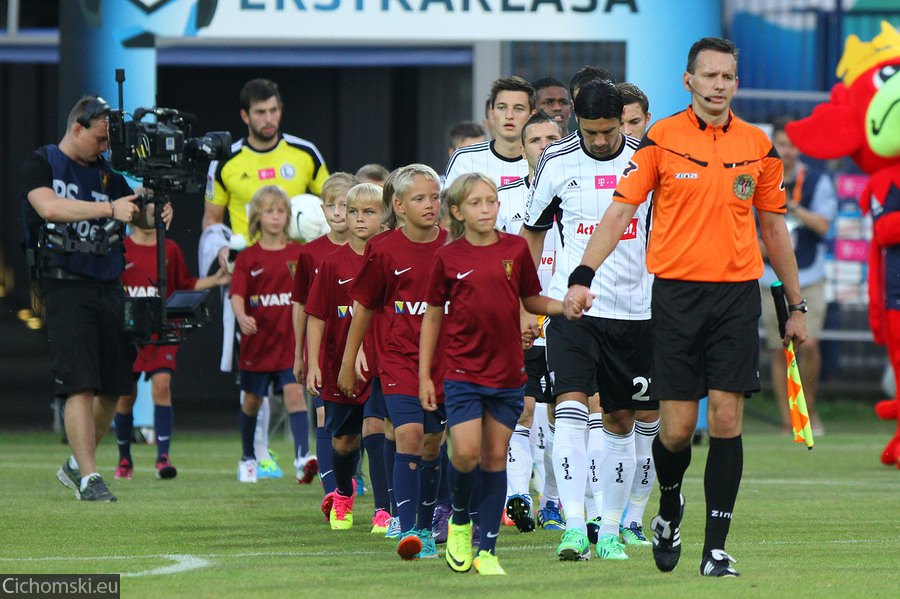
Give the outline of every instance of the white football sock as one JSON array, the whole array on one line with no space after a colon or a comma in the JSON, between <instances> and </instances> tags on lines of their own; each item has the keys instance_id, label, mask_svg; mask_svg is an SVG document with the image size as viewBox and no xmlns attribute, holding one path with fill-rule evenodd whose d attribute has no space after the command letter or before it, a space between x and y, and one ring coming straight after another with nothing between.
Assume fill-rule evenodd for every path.
<instances>
[{"instance_id":1,"label":"white football sock","mask_svg":"<svg viewBox=\"0 0 900 599\"><path fill-rule=\"evenodd\" d=\"M545 507L547 502L551 501L557 504L559 503L559 497L553 463L553 451L555 435L555 424L548 424L548 434L545 442L544 459L544 476L543 489L540 495L540 500L539 504L541 509Z\"/></svg>"},{"instance_id":2,"label":"white football sock","mask_svg":"<svg viewBox=\"0 0 900 599\"><path fill-rule=\"evenodd\" d=\"M604 490L602 520L599 535L614 534L618 539L619 531L619 526L628 503L629 496L635 471L634 442L634 429L625 434L619 435L604 429L605 438L603 458L601 462L600 472Z\"/></svg>"},{"instance_id":3,"label":"white football sock","mask_svg":"<svg viewBox=\"0 0 900 599\"><path fill-rule=\"evenodd\" d=\"M659 419L651 423L646 423L635 421L634 439L636 467L630 494L629 502L624 523L628 528L633 522L642 526L643 517L656 477L655 465L653 461L652 444L654 437L659 433Z\"/></svg>"},{"instance_id":4,"label":"white football sock","mask_svg":"<svg viewBox=\"0 0 900 599\"><path fill-rule=\"evenodd\" d=\"M258 461L261 461L270 459L268 451L268 434L270 419L270 413L268 397L264 397L259 411L257 415L257 425L254 436L254 451Z\"/></svg>"},{"instance_id":5,"label":"white football sock","mask_svg":"<svg viewBox=\"0 0 900 599\"><path fill-rule=\"evenodd\" d=\"M507 461L507 497L517 494L527 495L529 491L529 485L532 467L531 454L529 444L529 430L521 424L517 424L510 438Z\"/></svg>"},{"instance_id":6,"label":"white football sock","mask_svg":"<svg viewBox=\"0 0 900 599\"><path fill-rule=\"evenodd\" d=\"M602 512L603 481L600 472L600 466L603 453L604 439L602 424L602 413L589 414L589 425L587 445L587 456L589 493L593 501L595 514L599 516ZM589 515L588 520L595 518Z\"/></svg>"},{"instance_id":7,"label":"white football sock","mask_svg":"<svg viewBox=\"0 0 900 599\"><path fill-rule=\"evenodd\" d=\"M553 452L553 464L562 507L565 514L567 530L576 529L585 530L584 494L587 471L586 447L584 441L588 420L588 411L586 406L576 401L566 401L556 406L556 428Z\"/></svg>"},{"instance_id":8,"label":"white football sock","mask_svg":"<svg viewBox=\"0 0 900 599\"><path fill-rule=\"evenodd\" d=\"M531 453L535 471L533 478L533 485L536 491L540 493L543 488L543 484L546 474L544 459L549 425L545 404L537 404L534 413L534 417L531 429Z\"/></svg>"}]
</instances>

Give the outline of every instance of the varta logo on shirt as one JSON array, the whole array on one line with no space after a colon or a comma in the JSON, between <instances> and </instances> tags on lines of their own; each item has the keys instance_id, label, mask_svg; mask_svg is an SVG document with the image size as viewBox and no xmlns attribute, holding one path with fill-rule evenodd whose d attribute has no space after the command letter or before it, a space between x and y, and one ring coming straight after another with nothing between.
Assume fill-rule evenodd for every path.
<instances>
[{"instance_id":1,"label":"varta logo on shirt","mask_svg":"<svg viewBox=\"0 0 900 599\"><path fill-rule=\"evenodd\" d=\"M341 318L352 317L353 313L352 312L352 306L337 306L338 313L338 317Z\"/></svg>"},{"instance_id":2,"label":"varta logo on shirt","mask_svg":"<svg viewBox=\"0 0 900 599\"><path fill-rule=\"evenodd\" d=\"M127 296L132 297L158 297L158 288L151 286L125 286Z\"/></svg>"},{"instance_id":3,"label":"varta logo on shirt","mask_svg":"<svg viewBox=\"0 0 900 599\"><path fill-rule=\"evenodd\" d=\"M426 301L416 302L394 301L395 311L396 314L406 314L416 316L421 316L425 314L428 305ZM449 314L449 301L444 304L444 313Z\"/></svg>"},{"instance_id":4,"label":"varta logo on shirt","mask_svg":"<svg viewBox=\"0 0 900 599\"><path fill-rule=\"evenodd\" d=\"M279 293L277 294L251 295L250 298L250 305L253 307L291 306L291 293Z\"/></svg>"}]
</instances>

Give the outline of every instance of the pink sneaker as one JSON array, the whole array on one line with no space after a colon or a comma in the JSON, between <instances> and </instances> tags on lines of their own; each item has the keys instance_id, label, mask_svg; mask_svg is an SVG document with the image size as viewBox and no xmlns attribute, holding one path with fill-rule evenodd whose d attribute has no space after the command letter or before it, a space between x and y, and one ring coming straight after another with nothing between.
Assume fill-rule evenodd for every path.
<instances>
[{"instance_id":1,"label":"pink sneaker","mask_svg":"<svg viewBox=\"0 0 900 599\"><path fill-rule=\"evenodd\" d=\"M371 534L385 534L388 530L391 517L387 511L383 510L378 510L372 520L372 525Z\"/></svg>"},{"instance_id":2,"label":"pink sneaker","mask_svg":"<svg viewBox=\"0 0 900 599\"><path fill-rule=\"evenodd\" d=\"M126 458L122 458L119 463L116 469L115 474L115 479L124 480L131 480L133 476L133 464Z\"/></svg>"},{"instance_id":3,"label":"pink sneaker","mask_svg":"<svg viewBox=\"0 0 900 599\"><path fill-rule=\"evenodd\" d=\"M333 503L334 499L334 492L325 495L322 501L321 505L321 509L327 521L329 521Z\"/></svg>"},{"instance_id":4,"label":"pink sneaker","mask_svg":"<svg viewBox=\"0 0 900 599\"><path fill-rule=\"evenodd\" d=\"M355 493L347 498L336 491L333 493L333 502L329 520L333 530L347 530L351 528L353 523L353 506Z\"/></svg>"}]
</instances>

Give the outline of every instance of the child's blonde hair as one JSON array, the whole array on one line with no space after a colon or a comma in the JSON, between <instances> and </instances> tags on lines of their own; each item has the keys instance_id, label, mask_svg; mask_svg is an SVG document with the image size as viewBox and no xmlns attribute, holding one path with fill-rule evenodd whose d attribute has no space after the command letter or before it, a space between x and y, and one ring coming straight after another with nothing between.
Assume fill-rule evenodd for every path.
<instances>
[{"instance_id":1,"label":"child's blonde hair","mask_svg":"<svg viewBox=\"0 0 900 599\"><path fill-rule=\"evenodd\" d=\"M458 210L461 208L462 204L471 193L478 182L484 182L490 187L496 196L497 192L497 188L492 178L482 173L466 173L455 179L448 189L445 200L446 208L451 214L451 219L448 237L448 242L462 238L465 233L464 223L452 214L452 207L456 206Z\"/></svg>"},{"instance_id":2,"label":"child's blonde hair","mask_svg":"<svg viewBox=\"0 0 900 599\"><path fill-rule=\"evenodd\" d=\"M351 188L347 193L347 204L348 208L353 204L367 203L371 202L376 204L382 208L383 195L381 187L372 183L360 183Z\"/></svg>"},{"instance_id":3,"label":"child's blonde hair","mask_svg":"<svg viewBox=\"0 0 900 599\"><path fill-rule=\"evenodd\" d=\"M341 195L347 192L354 186L359 184L359 180L354 175L344 172L335 172L328 177L322 186L321 193L321 198L324 204L334 200Z\"/></svg>"},{"instance_id":4,"label":"child's blonde hair","mask_svg":"<svg viewBox=\"0 0 900 599\"><path fill-rule=\"evenodd\" d=\"M282 205L290 216L291 209L290 200L286 192L279 185L267 185L258 189L252 197L250 203L248 233L248 241L252 242L258 239L261 235L260 214L268 202ZM284 233L286 234L290 218L285 221Z\"/></svg>"}]
</instances>

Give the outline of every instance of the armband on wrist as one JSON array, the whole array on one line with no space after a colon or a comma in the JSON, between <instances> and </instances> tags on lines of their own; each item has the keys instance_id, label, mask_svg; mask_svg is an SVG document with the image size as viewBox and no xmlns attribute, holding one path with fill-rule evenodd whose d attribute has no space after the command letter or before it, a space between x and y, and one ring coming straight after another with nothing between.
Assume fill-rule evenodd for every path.
<instances>
[{"instance_id":1,"label":"armband on wrist","mask_svg":"<svg viewBox=\"0 0 900 599\"><path fill-rule=\"evenodd\" d=\"M788 305L788 311L799 311L803 313L807 313L808 309L807 302L804 298L800 303L792 305Z\"/></svg>"},{"instance_id":2,"label":"armband on wrist","mask_svg":"<svg viewBox=\"0 0 900 599\"><path fill-rule=\"evenodd\" d=\"M110 210L111 208L111 213L109 218L112 219L114 218L114 206L112 202L109 202Z\"/></svg>"},{"instance_id":3,"label":"armband on wrist","mask_svg":"<svg viewBox=\"0 0 900 599\"><path fill-rule=\"evenodd\" d=\"M595 274L595 270L586 265L578 265L570 274L568 280L568 287L575 285L579 285L590 288Z\"/></svg>"}]
</instances>

